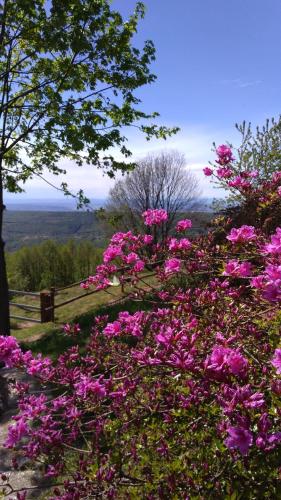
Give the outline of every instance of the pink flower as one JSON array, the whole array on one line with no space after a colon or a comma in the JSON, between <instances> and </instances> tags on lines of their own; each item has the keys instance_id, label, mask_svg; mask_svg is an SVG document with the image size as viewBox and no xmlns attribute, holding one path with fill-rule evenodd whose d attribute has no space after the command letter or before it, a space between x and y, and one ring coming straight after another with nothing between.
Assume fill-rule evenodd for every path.
<instances>
[{"instance_id":1,"label":"pink flower","mask_svg":"<svg viewBox=\"0 0 281 500\"><path fill-rule=\"evenodd\" d=\"M5 364L8 368L12 367L21 362L22 357L22 353L19 346L17 341L14 337L10 336L0 336L0 362L4 362Z\"/></svg>"},{"instance_id":2,"label":"pink flower","mask_svg":"<svg viewBox=\"0 0 281 500\"><path fill-rule=\"evenodd\" d=\"M144 244L151 244L153 240L153 239L152 235L145 235L144 234L143 239Z\"/></svg>"},{"instance_id":3,"label":"pink flower","mask_svg":"<svg viewBox=\"0 0 281 500\"><path fill-rule=\"evenodd\" d=\"M121 333L121 325L119 321L115 321L111 323L106 324L108 325L103 330L104 335L111 338L117 336Z\"/></svg>"},{"instance_id":4,"label":"pink flower","mask_svg":"<svg viewBox=\"0 0 281 500\"><path fill-rule=\"evenodd\" d=\"M232 151L230 147L226 145L221 145L216 148L216 152L219 157L231 156L232 155Z\"/></svg>"},{"instance_id":5,"label":"pink flower","mask_svg":"<svg viewBox=\"0 0 281 500\"><path fill-rule=\"evenodd\" d=\"M112 245L108 247L103 254L103 262L106 264L111 261L115 259L117 257L121 256L123 252L120 246Z\"/></svg>"},{"instance_id":6,"label":"pink flower","mask_svg":"<svg viewBox=\"0 0 281 500\"><path fill-rule=\"evenodd\" d=\"M149 226L154 225L159 225L164 222L168 220L168 216L167 212L163 209L149 209L143 213L142 216L143 216L145 225Z\"/></svg>"},{"instance_id":7,"label":"pink flower","mask_svg":"<svg viewBox=\"0 0 281 500\"><path fill-rule=\"evenodd\" d=\"M253 442L253 437L251 432L247 428L230 426L227 429L229 436L225 441L226 446L230 449L235 449L235 448L239 449L240 453L247 456L249 448Z\"/></svg>"},{"instance_id":8,"label":"pink flower","mask_svg":"<svg viewBox=\"0 0 281 500\"><path fill-rule=\"evenodd\" d=\"M219 178L228 178L232 176L233 175L233 171L229 168L223 167L217 169L217 174Z\"/></svg>"},{"instance_id":9,"label":"pink flower","mask_svg":"<svg viewBox=\"0 0 281 500\"><path fill-rule=\"evenodd\" d=\"M226 263L224 272L222 274L227 276L242 277L247 277L251 274L252 268L252 267L251 263L245 261L245 262L240 263L239 261L235 260L231 260Z\"/></svg>"},{"instance_id":10,"label":"pink flower","mask_svg":"<svg viewBox=\"0 0 281 500\"><path fill-rule=\"evenodd\" d=\"M175 239L177 238L172 238L170 241L169 246L169 250L173 252L181 250L187 250L191 247L191 243L187 238L183 238L179 240Z\"/></svg>"},{"instance_id":11,"label":"pink flower","mask_svg":"<svg viewBox=\"0 0 281 500\"><path fill-rule=\"evenodd\" d=\"M89 289L90 285L89 281L84 281L86 282L81 282L80 284L80 288L85 289L85 290Z\"/></svg>"},{"instance_id":12,"label":"pink flower","mask_svg":"<svg viewBox=\"0 0 281 500\"><path fill-rule=\"evenodd\" d=\"M277 172L275 172L272 177L273 182L276 182L280 180L281 178L281 171Z\"/></svg>"},{"instance_id":13,"label":"pink flower","mask_svg":"<svg viewBox=\"0 0 281 500\"><path fill-rule=\"evenodd\" d=\"M249 172L249 177L253 178L257 178L259 174L257 170L253 170L252 172Z\"/></svg>"},{"instance_id":14,"label":"pink flower","mask_svg":"<svg viewBox=\"0 0 281 500\"><path fill-rule=\"evenodd\" d=\"M27 368L27 373L34 376L35 375L41 375L48 376L52 363L50 359L48 358L44 358L43 359L42 354L38 354L36 358L30 360L28 365Z\"/></svg>"},{"instance_id":15,"label":"pink flower","mask_svg":"<svg viewBox=\"0 0 281 500\"><path fill-rule=\"evenodd\" d=\"M135 264L133 268L133 271L137 273L143 271L143 270L145 266L145 265L144 261L140 260L138 260Z\"/></svg>"},{"instance_id":16,"label":"pink flower","mask_svg":"<svg viewBox=\"0 0 281 500\"><path fill-rule=\"evenodd\" d=\"M111 243L115 245L119 245L125 242L127 241L125 240L130 240L135 238L132 233L131 231L125 232L127 233L119 232L114 234L111 239Z\"/></svg>"},{"instance_id":17,"label":"pink flower","mask_svg":"<svg viewBox=\"0 0 281 500\"><path fill-rule=\"evenodd\" d=\"M235 243L242 243L255 240L256 238L255 227L251 226L244 225L239 228L232 228L230 233L226 238L234 244Z\"/></svg>"},{"instance_id":18,"label":"pink flower","mask_svg":"<svg viewBox=\"0 0 281 500\"><path fill-rule=\"evenodd\" d=\"M246 370L248 366L248 362L247 359L242 356L239 352L234 350L230 350L230 352L228 353L226 361L229 368L229 370L233 375L238 376L244 373L245 373Z\"/></svg>"},{"instance_id":19,"label":"pink flower","mask_svg":"<svg viewBox=\"0 0 281 500\"><path fill-rule=\"evenodd\" d=\"M180 259L174 258L170 258L172 259L168 259L165 263L165 272L168 273L175 273L179 271L180 269L181 263Z\"/></svg>"},{"instance_id":20,"label":"pink flower","mask_svg":"<svg viewBox=\"0 0 281 500\"><path fill-rule=\"evenodd\" d=\"M281 265L268 264L265 269L263 274L255 277L251 280L251 286L262 291L262 297L271 302L281 301Z\"/></svg>"},{"instance_id":21,"label":"pink flower","mask_svg":"<svg viewBox=\"0 0 281 500\"><path fill-rule=\"evenodd\" d=\"M244 375L248 366L248 360L242 356L239 351L226 347L215 345L210 355L206 358L205 365L205 369L213 371L219 373L223 372L223 370L232 374L236 376Z\"/></svg>"},{"instance_id":22,"label":"pink flower","mask_svg":"<svg viewBox=\"0 0 281 500\"><path fill-rule=\"evenodd\" d=\"M188 219L183 219L178 222L176 226L176 231L178 232L182 232L192 227L192 221Z\"/></svg>"},{"instance_id":23,"label":"pink flower","mask_svg":"<svg viewBox=\"0 0 281 500\"><path fill-rule=\"evenodd\" d=\"M220 165L224 165L231 162L234 158L232 154L232 151L230 147L226 145L221 145L217 147L216 152L218 156L218 160L216 160Z\"/></svg>"},{"instance_id":24,"label":"pink flower","mask_svg":"<svg viewBox=\"0 0 281 500\"><path fill-rule=\"evenodd\" d=\"M276 349L274 353L274 357L272 358L271 363L276 369L277 374L281 374L281 349L279 348L280 349Z\"/></svg>"},{"instance_id":25,"label":"pink flower","mask_svg":"<svg viewBox=\"0 0 281 500\"><path fill-rule=\"evenodd\" d=\"M213 174L213 170L207 166L203 168L203 172L205 176L211 176Z\"/></svg>"},{"instance_id":26,"label":"pink flower","mask_svg":"<svg viewBox=\"0 0 281 500\"><path fill-rule=\"evenodd\" d=\"M139 258L137 254L135 252L130 252L126 257L125 255L124 259L127 264L131 264L135 263L138 259Z\"/></svg>"},{"instance_id":27,"label":"pink flower","mask_svg":"<svg viewBox=\"0 0 281 500\"><path fill-rule=\"evenodd\" d=\"M271 236L271 242L264 246L263 251L263 252L267 254L271 254L275 255L277 254L281 254L281 228L279 227L276 228L276 232L275 234Z\"/></svg>"},{"instance_id":28,"label":"pink flower","mask_svg":"<svg viewBox=\"0 0 281 500\"><path fill-rule=\"evenodd\" d=\"M262 289L264 287L265 283L265 276L263 275L259 275L254 277L253 277L250 283L250 285L254 288L258 289Z\"/></svg>"},{"instance_id":29,"label":"pink flower","mask_svg":"<svg viewBox=\"0 0 281 500\"><path fill-rule=\"evenodd\" d=\"M22 437L26 436L29 432L29 429L27 425L25 420L21 417L17 422L17 423L11 426L9 426L8 431L8 436L5 442L5 446L8 448L12 448L14 446L20 441Z\"/></svg>"},{"instance_id":30,"label":"pink flower","mask_svg":"<svg viewBox=\"0 0 281 500\"><path fill-rule=\"evenodd\" d=\"M74 335L80 332L81 330L81 329L79 325L80 324L76 324L72 325L68 323L64 325L63 331L68 335Z\"/></svg>"},{"instance_id":31,"label":"pink flower","mask_svg":"<svg viewBox=\"0 0 281 500\"><path fill-rule=\"evenodd\" d=\"M248 189L251 185L252 184L248 181L242 178L242 176L236 176L233 180L228 182L228 186L231 187L244 189Z\"/></svg>"},{"instance_id":32,"label":"pink flower","mask_svg":"<svg viewBox=\"0 0 281 500\"><path fill-rule=\"evenodd\" d=\"M99 380L95 380L90 377L83 375L80 381L74 385L77 395L83 398L86 398L91 394L99 398L105 397L106 395L106 390L105 385L101 384Z\"/></svg>"}]
</instances>

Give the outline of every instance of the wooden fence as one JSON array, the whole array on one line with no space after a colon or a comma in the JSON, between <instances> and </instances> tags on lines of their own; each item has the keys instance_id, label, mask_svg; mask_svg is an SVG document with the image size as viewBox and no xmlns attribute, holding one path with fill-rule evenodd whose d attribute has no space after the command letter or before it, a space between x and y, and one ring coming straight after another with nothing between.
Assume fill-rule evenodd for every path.
<instances>
[{"instance_id":1,"label":"wooden fence","mask_svg":"<svg viewBox=\"0 0 281 500\"><path fill-rule=\"evenodd\" d=\"M50 290L38 292L28 292L16 290L9 290L9 294L13 299L9 302L10 306L10 318L13 319L37 323L55 322L55 311L59 308L94 294L98 294L105 291L104 290L96 289L70 298L61 302L56 302L57 296L61 291L80 286L81 282L82 283L88 280L87 279L59 288L52 287ZM18 302L17 297L21 297L19 296L30 297L37 301L37 305L32 305ZM19 309L20 311L33 312L38 313L38 318L24 316L14 313L14 308ZM128 278L124 278L121 282L120 288L122 293L121 297L113 303L124 300L125 294L125 283L130 280ZM149 273L142 275L142 279L144 279L155 275L154 271ZM117 271L123 274L124 268ZM153 263L153 267L159 263Z\"/></svg>"},{"instance_id":2,"label":"wooden fence","mask_svg":"<svg viewBox=\"0 0 281 500\"><path fill-rule=\"evenodd\" d=\"M50 291L30 292L15 290L9 290L10 297L11 295L13 299L9 302L10 306L10 318L24 321L28 321L36 323L45 323L50 321L54 321L54 302L55 290L51 289ZM38 313L38 318L32 318L13 313L14 308L21 311L25 311L34 312ZM21 296L34 298L37 302L37 305L25 304L18 301L17 297L21 297Z\"/></svg>"}]
</instances>

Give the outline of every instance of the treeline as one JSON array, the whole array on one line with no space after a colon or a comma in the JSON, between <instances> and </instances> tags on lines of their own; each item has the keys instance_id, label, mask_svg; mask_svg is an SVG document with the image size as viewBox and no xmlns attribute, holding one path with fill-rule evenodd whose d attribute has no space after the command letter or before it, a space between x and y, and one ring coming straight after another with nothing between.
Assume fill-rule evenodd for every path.
<instances>
[{"instance_id":1,"label":"treeline","mask_svg":"<svg viewBox=\"0 0 281 500\"><path fill-rule=\"evenodd\" d=\"M7 263L9 286L10 289L16 289L28 291L37 291L54 286L55 287L62 287L85 278L94 273L96 266L101 263L103 250L94 246L90 241L85 241L78 243L71 240L64 244L52 240L48 240L40 244L29 247L23 247L15 252L7 254Z\"/></svg>"}]
</instances>

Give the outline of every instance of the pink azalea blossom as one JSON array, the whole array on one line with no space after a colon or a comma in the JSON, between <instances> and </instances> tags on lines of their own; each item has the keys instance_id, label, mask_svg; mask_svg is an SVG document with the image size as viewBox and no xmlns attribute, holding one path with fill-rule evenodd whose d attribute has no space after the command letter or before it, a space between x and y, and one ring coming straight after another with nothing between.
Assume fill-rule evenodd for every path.
<instances>
[{"instance_id":1,"label":"pink azalea blossom","mask_svg":"<svg viewBox=\"0 0 281 500\"><path fill-rule=\"evenodd\" d=\"M22 354L21 356L21 351L17 341L14 337L10 336L0 336L0 362L4 362L7 367L9 368L14 366L21 362Z\"/></svg>"},{"instance_id":2,"label":"pink azalea blossom","mask_svg":"<svg viewBox=\"0 0 281 500\"><path fill-rule=\"evenodd\" d=\"M250 283L250 285L254 288L258 289L262 289L264 287L265 283L265 276L263 275L259 275L254 277L253 277Z\"/></svg>"},{"instance_id":3,"label":"pink azalea blossom","mask_svg":"<svg viewBox=\"0 0 281 500\"><path fill-rule=\"evenodd\" d=\"M252 241L256 239L257 237L255 231L255 227L251 226L244 225L239 228L232 228L229 235L226 238L234 244L237 243L242 243Z\"/></svg>"},{"instance_id":4,"label":"pink azalea blossom","mask_svg":"<svg viewBox=\"0 0 281 500\"><path fill-rule=\"evenodd\" d=\"M217 164L218 163L221 165L225 165L229 163L234 160L234 158L232 154L232 151L230 147L226 145L221 145L216 148L216 152L218 156Z\"/></svg>"},{"instance_id":5,"label":"pink azalea blossom","mask_svg":"<svg viewBox=\"0 0 281 500\"><path fill-rule=\"evenodd\" d=\"M223 372L223 371L231 373L236 376L243 375L245 374L248 366L248 360L242 356L239 351L226 347L216 345L213 349L210 356L208 356L205 362L205 369L213 371L219 374Z\"/></svg>"},{"instance_id":6,"label":"pink azalea blossom","mask_svg":"<svg viewBox=\"0 0 281 500\"><path fill-rule=\"evenodd\" d=\"M234 179L228 182L228 186L231 187L245 189L247 189L251 187L251 183L243 178L242 176L235 176Z\"/></svg>"},{"instance_id":7,"label":"pink azalea blossom","mask_svg":"<svg viewBox=\"0 0 281 500\"><path fill-rule=\"evenodd\" d=\"M138 260L135 264L133 268L133 271L137 273L142 272L145 266L145 265L144 261L140 260Z\"/></svg>"},{"instance_id":8,"label":"pink azalea blossom","mask_svg":"<svg viewBox=\"0 0 281 500\"><path fill-rule=\"evenodd\" d=\"M181 264L181 262L179 259L175 258L170 258L172 259L168 259L165 263L165 272L168 273L174 273L179 272Z\"/></svg>"},{"instance_id":9,"label":"pink azalea blossom","mask_svg":"<svg viewBox=\"0 0 281 500\"><path fill-rule=\"evenodd\" d=\"M281 178L281 171L277 171L279 172L275 172L272 177L273 182L276 182L280 180Z\"/></svg>"},{"instance_id":10,"label":"pink azalea blossom","mask_svg":"<svg viewBox=\"0 0 281 500\"><path fill-rule=\"evenodd\" d=\"M112 337L118 336L121 332L121 325L119 321L115 321L111 323L106 324L108 325L103 330L104 335L111 338Z\"/></svg>"},{"instance_id":11,"label":"pink azalea blossom","mask_svg":"<svg viewBox=\"0 0 281 500\"><path fill-rule=\"evenodd\" d=\"M279 348L277 349L276 349L274 353L274 357L272 358L271 363L276 369L277 374L281 374L281 349Z\"/></svg>"},{"instance_id":12,"label":"pink azalea blossom","mask_svg":"<svg viewBox=\"0 0 281 500\"><path fill-rule=\"evenodd\" d=\"M119 245L127 241L130 241L135 239L135 237L131 231L127 231L129 232L118 232L113 235L110 241L114 245Z\"/></svg>"},{"instance_id":13,"label":"pink azalea blossom","mask_svg":"<svg viewBox=\"0 0 281 500\"><path fill-rule=\"evenodd\" d=\"M229 436L225 441L226 446L230 449L238 449L242 455L247 455L250 447L253 442L253 438L252 434L248 429L241 427L229 426L227 429Z\"/></svg>"},{"instance_id":14,"label":"pink azalea blossom","mask_svg":"<svg viewBox=\"0 0 281 500\"><path fill-rule=\"evenodd\" d=\"M152 235L144 235L143 238L144 244L148 244L147 245L152 243L153 242L153 238Z\"/></svg>"},{"instance_id":15,"label":"pink azalea blossom","mask_svg":"<svg viewBox=\"0 0 281 500\"><path fill-rule=\"evenodd\" d=\"M259 174L257 170L253 170L252 172L249 172L249 177L253 178L257 178Z\"/></svg>"},{"instance_id":16,"label":"pink azalea blossom","mask_svg":"<svg viewBox=\"0 0 281 500\"><path fill-rule=\"evenodd\" d=\"M36 358L31 359L27 368L27 373L34 376L39 374L48 377L52 363L50 359L45 357L42 357L42 354L38 354Z\"/></svg>"},{"instance_id":17,"label":"pink azalea blossom","mask_svg":"<svg viewBox=\"0 0 281 500\"><path fill-rule=\"evenodd\" d=\"M24 418L20 418L16 423L16 424L9 426L8 431L8 436L5 442L5 447L10 448L11 448L17 444L22 438L22 437L27 436L29 432L29 428Z\"/></svg>"},{"instance_id":18,"label":"pink azalea blossom","mask_svg":"<svg viewBox=\"0 0 281 500\"><path fill-rule=\"evenodd\" d=\"M136 262L139 258L137 254L135 252L131 252L126 256L124 257L124 261L128 264L132 264Z\"/></svg>"},{"instance_id":19,"label":"pink azalea blossom","mask_svg":"<svg viewBox=\"0 0 281 500\"><path fill-rule=\"evenodd\" d=\"M192 221L188 219L183 219L178 222L176 226L176 231L178 232L182 232L192 227Z\"/></svg>"},{"instance_id":20,"label":"pink azalea blossom","mask_svg":"<svg viewBox=\"0 0 281 500\"><path fill-rule=\"evenodd\" d=\"M246 358L239 353L238 351L234 350L230 350L230 352L228 353L226 361L230 372L237 376L241 375L246 372L248 366L248 362Z\"/></svg>"},{"instance_id":21,"label":"pink azalea blossom","mask_svg":"<svg viewBox=\"0 0 281 500\"><path fill-rule=\"evenodd\" d=\"M203 172L205 176L211 176L213 174L213 170L209 167L207 166L203 168Z\"/></svg>"},{"instance_id":22,"label":"pink azalea blossom","mask_svg":"<svg viewBox=\"0 0 281 500\"><path fill-rule=\"evenodd\" d=\"M279 227L276 228L276 232L275 234L271 236L271 242L267 244L263 247L263 252L266 254L272 254L274 255L281 254L281 228Z\"/></svg>"},{"instance_id":23,"label":"pink azalea blossom","mask_svg":"<svg viewBox=\"0 0 281 500\"><path fill-rule=\"evenodd\" d=\"M241 263L239 261L235 260L231 260L226 263L224 272L222 274L227 276L240 277L247 277L251 274L252 268L252 264L246 261Z\"/></svg>"},{"instance_id":24,"label":"pink azalea blossom","mask_svg":"<svg viewBox=\"0 0 281 500\"><path fill-rule=\"evenodd\" d=\"M221 145L216 148L216 152L219 157L223 157L227 156L228 157L232 155L232 151L230 147L226 145Z\"/></svg>"},{"instance_id":25,"label":"pink azalea blossom","mask_svg":"<svg viewBox=\"0 0 281 500\"><path fill-rule=\"evenodd\" d=\"M220 178L229 178L233 175L233 171L229 168L225 167L221 167L217 169L217 176Z\"/></svg>"},{"instance_id":26,"label":"pink azalea blossom","mask_svg":"<svg viewBox=\"0 0 281 500\"><path fill-rule=\"evenodd\" d=\"M106 390L105 385L101 384L100 380L95 380L85 375L83 376L82 376L80 381L75 384L74 387L78 396L85 398L92 394L93 395L99 398L105 397L106 395Z\"/></svg>"},{"instance_id":27,"label":"pink azalea blossom","mask_svg":"<svg viewBox=\"0 0 281 500\"><path fill-rule=\"evenodd\" d=\"M121 256L123 252L120 246L112 245L108 247L103 254L103 262L106 264L111 261L115 259L117 257Z\"/></svg>"},{"instance_id":28,"label":"pink azalea blossom","mask_svg":"<svg viewBox=\"0 0 281 500\"><path fill-rule=\"evenodd\" d=\"M168 221L168 216L167 212L163 209L149 209L143 213L142 216L143 216L145 225L149 226L154 225L159 225L164 222Z\"/></svg>"},{"instance_id":29,"label":"pink azalea blossom","mask_svg":"<svg viewBox=\"0 0 281 500\"><path fill-rule=\"evenodd\" d=\"M173 238L170 241L169 246L169 250L173 252L183 250L188 250L191 246L191 242L186 238L179 239Z\"/></svg>"}]
</instances>

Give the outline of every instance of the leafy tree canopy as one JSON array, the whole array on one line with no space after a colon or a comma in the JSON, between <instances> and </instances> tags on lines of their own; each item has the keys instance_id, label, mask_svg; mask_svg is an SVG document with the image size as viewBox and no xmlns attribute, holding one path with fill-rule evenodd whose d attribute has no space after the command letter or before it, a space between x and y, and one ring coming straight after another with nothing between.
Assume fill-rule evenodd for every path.
<instances>
[{"instance_id":1,"label":"leafy tree canopy","mask_svg":"<svg viewBox=\"0 0 281 500\"><path fill-rule=\"evenodd\" d=\"M1 145L0 155L4 187L11 192L21 191L21 184L35 175L41 176L45 167L54 174L67 173L57 165L59 158L68 157L80 165L84 162L103 168L111 177L117 169L128 170L133 164L127 161L132 152L126 147L126 137L120 128L134 125L145 133L148 139L154 136L163 138L175 132L176 128L157 127L152 121L159 114L155 113L148 114L140 110L140 99L134 94L138 88L153 82L156 77L149 71L150 63L155 59L155 49L152 41L146 41L142 49L133 46L132 41L145 10L144 5L138 2L132 15L125 21L120 14L111 7L111 2L107 0L53 0L49 2L42 0L2 0L0 4L1 25L0 40L0 123ZM113 146L117 146L124 157L124 161L116 161L108 151ZM63 184L62 189L68 194L67 184Z\"/></svg>"}]
</instances>

